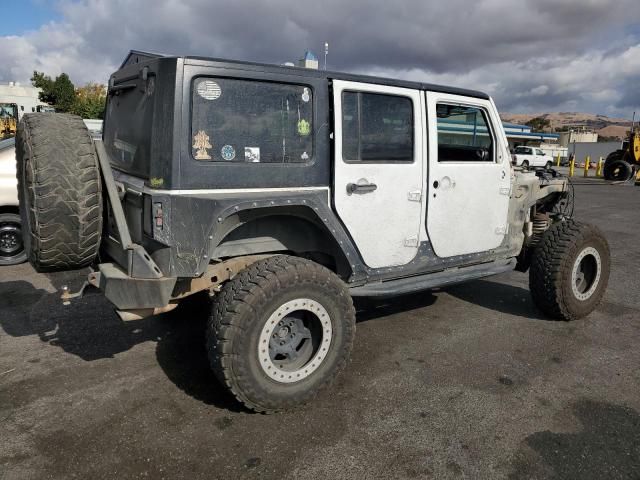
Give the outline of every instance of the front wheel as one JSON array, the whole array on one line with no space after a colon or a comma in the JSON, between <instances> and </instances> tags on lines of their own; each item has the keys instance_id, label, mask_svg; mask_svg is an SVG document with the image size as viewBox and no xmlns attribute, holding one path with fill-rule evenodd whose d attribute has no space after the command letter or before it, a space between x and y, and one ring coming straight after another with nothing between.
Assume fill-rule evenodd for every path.
<instances>
[{"instance_id":1,"label":"front wheel","mask_svg":"<svg viewBox=\"0 0 640 480\"><path fill-rule=\"evenodd\" d=\"M280 255L256 262L225 284L221 292L214 301L207 332L207 348L211 366L217 377L243 405L255 411L267 413L288 409L308 401L332 381L346 364L352 347L355 331L355 310L346 285L332 272L320 265L305 259Z\"/></svg>"},{"instance_id":2,"label":"front wheel","mask_svg":"<svg viewBox=\"0 0 640 480\"><path fill-rule=\"evenodd\" d=\"M552 225L545 233L540 243L533 253L529 275L530 290L535 304L549 317L561 320L573 320L581 318L592 312L602 300L608 283L610 268L610 252L607 240L599 229L592 225L580 223L573 220L567 220Z\"/></svg>"},{"instance_id":3,"label":"front wheel","mask_svg":"<svg viewBox=\"0 0 640 480\"><path fill-rule=\"evenodd\" d=\"M547 161L545 165L545 169L548 170L552 168L552 163L551 161Z\"/></svg>"}]
</instances>

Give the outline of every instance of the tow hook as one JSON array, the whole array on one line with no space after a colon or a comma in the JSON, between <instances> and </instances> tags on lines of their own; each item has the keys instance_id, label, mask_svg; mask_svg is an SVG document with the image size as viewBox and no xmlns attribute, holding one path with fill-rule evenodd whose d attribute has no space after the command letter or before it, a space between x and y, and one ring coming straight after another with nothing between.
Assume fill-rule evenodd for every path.
<instances>
[{"instance_id":1,"label":"tow hook","mask_svg":"<svg viewBox=\"0 0 640 480\"><path fill-rule=\"evenodd\" d=\"M62 301L63 305L70 305L72 299L81 298L84 296L85 291L87 287L92 286L98 288L100 272L91 272L88 277L88 278L82 285L78 291L71 293L68 286L66 285L62 287L62 293L60 297Z\"/></svg>"}]
</instances>

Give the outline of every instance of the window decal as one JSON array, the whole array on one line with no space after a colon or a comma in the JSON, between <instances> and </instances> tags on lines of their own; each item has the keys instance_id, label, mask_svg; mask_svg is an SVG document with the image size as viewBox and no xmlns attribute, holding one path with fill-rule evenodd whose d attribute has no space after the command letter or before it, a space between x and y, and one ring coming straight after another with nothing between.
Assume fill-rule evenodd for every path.
<instances>
[{"instance_id":1,"label":"window decal","mask_svg":"<svg viewBox=\"0 0 640 480\"><path fill-rule=\"evenodd\" d=\"M212 158L208 153L208 149L213 148L209 140L209 136L201 129L194 137L193 147L196 151L194 158L198 160L209 160Z\"/></svg>"},{"instance_id":2,"label":"window decal","mask_svg":"<svg viewBox=\"0 0 640 480\"><path fill-rule=\"evenodd\" d=\"M214 100L218 99L221 95L222 91L218 83L214 81L210 80L203 80L198 83L197 87L197 91L198 95L207 100Z\"/></svg>"}]
</instances>

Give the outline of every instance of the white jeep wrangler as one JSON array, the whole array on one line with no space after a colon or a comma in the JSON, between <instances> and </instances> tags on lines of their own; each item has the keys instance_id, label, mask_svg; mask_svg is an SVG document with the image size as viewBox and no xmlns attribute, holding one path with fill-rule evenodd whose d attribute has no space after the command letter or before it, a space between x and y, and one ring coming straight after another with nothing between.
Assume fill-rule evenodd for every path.
<instances>
[{"instance_id":1,"label":"white jeep wrangler","mask_svg":"<svg viewBox=\"0 0 640 480\"><path fill-rule=\"evenodd\" d=\"M194 57L168 57L132 52L109 81L107 107L102 140L93 141L81 119L61 114L26 114L18 129L17 145L19 190L29 260L40 271L94 267L87 282L101 290L125 320L172 310L183 298L206 289L213 298L206 341L212 369L222 383L248 408L262 412L282 410L306 401L331 382L347 362L355 334L354 296L390 296L431 289L517 269L528 270L533 300L549 318L572 320L589 314L603 298L610 266L608 243L597 228L570 219L571 193L567 180L550 171L528 172L512 168L507 141L494 102L484 93L443 86L322 71ZM67 303L76 294L62 293Z\"/></svg>"}]
</instances>

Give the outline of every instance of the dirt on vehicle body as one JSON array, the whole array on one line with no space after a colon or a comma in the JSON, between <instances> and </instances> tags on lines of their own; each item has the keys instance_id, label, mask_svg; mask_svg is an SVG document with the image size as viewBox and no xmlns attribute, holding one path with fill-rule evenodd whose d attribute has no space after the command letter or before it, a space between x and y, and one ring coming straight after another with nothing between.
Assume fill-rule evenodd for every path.
<instances>
[{"instance_id":1,"label":"dirt on vehicle body","mask_svg":"<svg viewBox=\"0 0 640 480\"><path fill-rule=\"evenodd\" d=\"M274 412L305 402L332 381L347 361L355 333L354 296L391 296L453 284L516 269L529 272L532 295L538 306L552 318L571 320L589 314L602 299L609 274L608 244L597 229L570 219L571 193L567 180L548 169L528 171L512 167L506 138L494 102L484 93L450 87L322 71L191 57L168 57L132 52L110 80L103 139L94 141L79 118L58 114L27 114L20 126L17 143L21 205L30 262L40 271L94 267L87 282L103 291L124 320L169 311L187 296L206 289L213 299L206 341L212 369L241 403L255 411ZM460 133L441 132L440 122L460 122ZM39 202L47 194L52 202Z\"/></svg>"}]
</instances>

